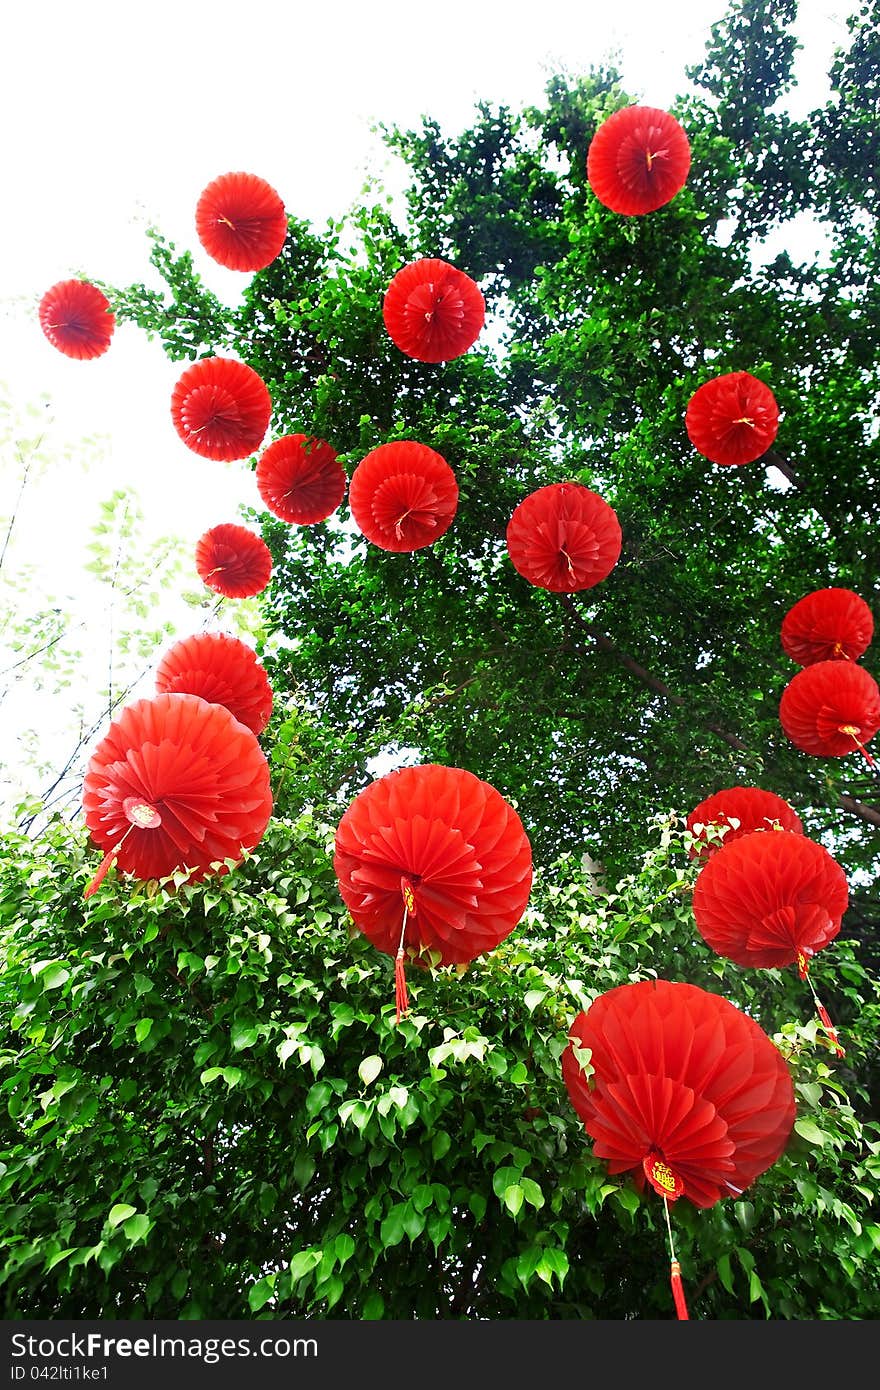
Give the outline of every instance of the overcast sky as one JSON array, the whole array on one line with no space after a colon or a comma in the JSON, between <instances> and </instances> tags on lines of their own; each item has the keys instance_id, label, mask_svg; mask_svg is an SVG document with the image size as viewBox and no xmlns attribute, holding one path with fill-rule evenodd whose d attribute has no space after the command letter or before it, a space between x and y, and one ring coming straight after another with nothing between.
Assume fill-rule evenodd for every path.
<instances>
[{"instance_id":1,"label":"overcast sky","mask_svg":"<svg viewBox=\"0 0 880 1390\"><path fill-rule=\"evenodd\" d=\"M181 249L189 248L206 283L225 299L234 299L247 278L218 266L201 250L194 231L195 202L205 185L222 172L241 169L258 174L277 188L289 213L321 224L347 210L369 175L395 176L395 168L371 127L378 122L415 126L427 114L452 131L469 125L478 100L515 106L538 100L552 71L576 72L615 56L636 99L663 108L686 87L685 67L700 60L711 26L725 12L724 0L552 0L522 8L494 0L447 0L441 8L390 0L304 5L298 1L152 0L149 6L45 0L5 7L0 68L0 126L3 136L3 212L0 224L0 380L17 403L46 397L47 437L54 448L96 434L106 442L86 473L71 464L27 492L17 527L15 556L63 573L74 605L88 522L114 487L136 486L143 504L146 536L175 533L189 549L208 526L234 518L238 502L256 503L251 477L240 464L221 464L195 456L176 436L168 415L171 390L181 370L133 325L119 326L107 355L89 362L69 361L49 345L36 322L36 303L50 284L81 272L119 285L148 275L146 225L155 224ZM798 109L807 109L826 95L824 76L834 44L845 42L847 3L801 0ZM8 513L21 468L9 452L0 461L0 515ZM0 763L10 758L20 707L0 704Z\"/></svg>"}]
</instances>

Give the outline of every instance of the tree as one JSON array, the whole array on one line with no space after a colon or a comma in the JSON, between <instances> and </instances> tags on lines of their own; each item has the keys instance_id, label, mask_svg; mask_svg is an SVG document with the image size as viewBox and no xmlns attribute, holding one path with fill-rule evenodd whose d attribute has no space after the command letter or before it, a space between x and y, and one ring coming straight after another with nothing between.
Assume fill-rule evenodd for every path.
<instances>
[{"instance_id":1,"label":"tree","mask_svg":"<svg viewBox=\"0 0 880 1390\"><path fill-rule=\"evenodd\" d=\"M395 225L379 192L321 235L293 217L283 253L228 308L203 291L191 261L154 233L151 259L168 290L112 290L115 311L142 324L176 361L233 348L264 378L273 398L273 433L300 431L330 440L350 471L371 446L406 437L431 445L454 466L461 494L454 524L436 545L401 557L367 545L347 516L297 529L252 508L275 559L260 648L279 700L267 734L277 818L248 864L208 887L111 885L83 912L84 849L57 832L37 846L11 837L0 902L9 956L3 979L9 1028L6 1206L8 1314L153 1316L640 1317L670 1315L662 1211L595 1161L561 1085L559 1059L574 1011L631 977L681 978L725 994L759 1021L791 1061L800 1111L787 1154L737 1202L676 1212L677 1244L695 1317L860 1318L876 1315L876 1061L877 788L867 763L810 759L789 745L778 724L778 698L793 669L778 645L781 616L803 593L832 582L876 598L876 206L862 141L876 129L876 4L852 18L853 45L835 61L836 100L799 122L777 109L791 83L796 5L735 0L675 111L689 133L694 163L685 190L649 218L621 219L599 205L586 185L585 152L601 119L630 100L613 69L552 79L540 110L478 109L474 127L453 139L428 120L420 132L387 131L409 174L408 226ZM346 931L328 857L333 824L383 756L468 767L517 804L540 867L524 924L462 977L440 970L415 983L413 1016L394 1027L389 962ZM816 984L847 1036L846 1061L834 1063L793 972L741 971L697 942L688 897L695 874L682 819L706 794L742 781L782 794L848 870L852 904L840 936L815 963ZM620 563L600 587L565 600L527 585L503 548L507 520L527 491L569 477L587 483L615 507L625 536ZM434 366L403 358L383 330L380 300L394 271L418 254L444 256L480 282L490 309L488 328L467 356ZM770 384L784 415L774 450L747 468L716 469L691 448L682 422L689 397L707 376L743 368ZM831 252L797 262L768 243L804 212L823 221Z\"/></svg>"}]
</instances>

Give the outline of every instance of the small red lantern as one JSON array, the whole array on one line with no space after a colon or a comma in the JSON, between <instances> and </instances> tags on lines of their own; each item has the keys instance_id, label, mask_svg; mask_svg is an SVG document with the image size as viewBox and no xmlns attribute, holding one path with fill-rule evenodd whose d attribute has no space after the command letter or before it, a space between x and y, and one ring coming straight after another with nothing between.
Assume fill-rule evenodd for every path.
<instances>
[{"instance_id":1,"label":"small red lantern","mask_svg":"<svg viewBox=\"0 0 880 1390\"><path fill-rule=\"evenodd\" d=\"M485 319L485 301L476 283L462 271L440 258L422 258L403 267L391 280L383 300L383 317L386 328L395 345L410 358L431 363L451 360L465 353L479 335Z\"/></svg>"},{"instance_id":2,"label":"small red lantern","mask_svg":"<svg viewBox=\"0 0 880 1390\"><path fill-rule=\"evenodd\" d=\"M779 421L779 412L773 393L763 382L746 372L733 372L716 377L701 385L691 398L686 411L685 424L690 441L697 450L711 461L720 465L742 465L754 461L766 452L776 437Z\"/></svg>"},{"instance_id":3,"label":"small red lantern","mask_svg":"<svg viewBox=\"0 0 880 1390\"><path fill-rule=\"evenodd\" d=\"M325 520L337 509L345 493L346 475L334 449L326 442L298 432L276 440L264 451L256 466L256 484L263 502L274 515L291 524L308 525Z\"/></svg>"},{"instance_id":4,"label":"small red lantern","mask_svg":"<svg viewBox=\"0 0 880 1390\"><path fill-rule=\"evenodd\" d=\"M872 640L874 626L872 613L866 602L848 588L830 587L813 591L796 602L787 612L782 622L780 633L782 648L792 660L805 667L820 661L855 660L862 656Z\"/></svg>"},{"instance_id":5,"label":"small red lantern","mask_svg":"<svg viewBox=\"0 0 880 1390\"><path fill-rule=\"evenodd\" d=\"M757 788L735 786L714 793L699 803L689 814L686 821L687 829L702 840L702 844L692 846L690 857L706 860L721 846L708 843L705 831L709 825L725 830L723 842L725 846L734 840L759 830L784 830L803 834L803 824L789 803L775 793Z\"/></svg>"},{"instance_id":6,"label":"small red lantern","mask_svg":"<svg viewBox=\"0 0 880 1390\"><path fill-rule=\"evenodd\" d=\"M431 544L444 534L452 522L458 506L458 485L452 469L442 456L431 448L413 441L397 441L378 446L364 457L353 472L349 488L349 504L354 520L367 539L384 550L396 552L409 552Z\"/></svg>"},{"instance_id":7,"label":"small red lantern","mask_svg":"<svg viewBox=\"0 0 880 1390\"><path fill-rule=\"evenodd\" d=\"M271 552L263 540L244 527L233 523L223 523L210 529L201 536L196 546L195 561L198 574L206 586L225 597L236 599L251 597L265 589L270 580L272 569Z\"/></svg>"},{"instance_id":8,"label":"small red lantern","mask_svg":"<svg viewBox=\"0 0 880 1390\"><path fill-rule=\"evenodd\" d=\"M257 271L266 267L277 257L286 239L288 224L283 202L273 187L263 179L251 173L234 172L222 175L207 185L197 203L195 218L198 238L209 255L224 267L237 271Z\"/></svg>"},{"instance_id":9,"label":"small red lantern","mask_svg":"<svg viewBox=\"0 0 880 1390\"><path fill-rule=\"evenodd\" d=\"M204 457L222 461L238 460L248 456L259 447L269 426L272 407L269 392L259 375L242 361L223 357L207 357L193 363L181 375L172 393L171 414L175 429L187 447Z\"/></svg>"},{"instance_id":10,"label":"small red lantern","mask_svg":"<svg viewBox=\"0 0 880 1390\"><path fill-rule=\"evenodd\" d=\"M333 862L341 894L356 925L379 949L395 958L397 1021L408 1008L403 970L405 960L424 965L463 964L494 948L512 932L526 908L533 876L530 843L517 813L493 787L466 770L429 764L396 770L372 782L355 798L338 824Z\"/></svg>"},{"instance_id":11,"label":"small red lantern","mask_svg":"<svg viewBox=\"0 0 880 1390\"><path fill-rule=\"evenodd\" d=\"M782 1155L796 1116L794 1089L785 1059L757 1023L725 999L689 984L647 980L614 988L601 995L573 1021L561 1067L569 1097L593 1142L594 1154L605 1161L611 1174L630 1172L641 1190L647 1182L664 1200L670 1244L672 1287L679 1319L688 1317L667 1207L681 1196L705 1209L727 1196L738 1196Z\"/></svg>"},{"instance_id":12,"label":"small red lantern","mask_svg":"<svg viewBox=\"0 0 880 1390\"><path fill-rule=\"evenodd\" d=\"M94 843L108 851L84 895L92 896L115 861L120 871L143 880L163 877L186 867L190 882L229 871L223 860L239 860L260 841L273 809L268 764L255 736L224 707L191 694L164 694L126 706L91 756L84 781L83 802L86 823Z\"/></svg>"},{"instance_id":13,"label":"small red lantern","mask_svg":"<svg viewBox=\"0 0 880 1390\"><path fill-rule=\"evenodd\" d=\"M194 634L176 643L165 652L157 668L156 693L187 693L199 696L209 702L222 705L258 737L265 728L272 713L273 695L266 672L249 646L237 638L221 633Z\"/></svg>"},{"instance_id":14,"label":"small red lantern","mask_svg":"<svg viewBox=\"0 0 880 1390\"><path fill-rule=\"evenodd\" d=\"M880 727L880 691L876 682L865 669L854 662L831 660L814 662L796 673L784 690L780 702L779 715L782 728L792 743L808 754L826 757L843 757L858 748L872 768L875 761L866 746Z\"/></svg>"},{"instance_id":15,"label":"small red lantern","mask_svg":"<svg viewBox=\"0 0 880 1390\"><path fill-rule=\"evenodd\" d=\"M42 296L38 310L40 326L50 343L63 354L73 359L88 360L104 354L109 347L115 327L115 316L111 310L109 300L96 286L82 279L69 279L55 284Z\"/></svg>"},{"instance_id":16,"label":"small red lantern","mask_svg":"<svg viewBox=\"0 0 880 1390\"><path fill-rule=\"evenodd\" d=\"M690 169L691 157L688 139L679 122L667 112L653 107L634 105L615 112L600 125L590 144L587 159L588 182L599 201L614 212L631 216L649 213L668 203L684 186Z\"/></svg>"},{"instance_id":17,"label":"small red lantern","mask_svg":"<svg viewBox=\"0 0 880 1390\"><path fill-rule=\"evenodd\" d=\"M605 579L617 562L622 548L622 534L616 513L598 494L576 482L564 482L543 487L528 495L515 509L506 531L507 548L515 568L532 584L551 591L567 593L590 588Z\"/></svg>"}]
</instances>

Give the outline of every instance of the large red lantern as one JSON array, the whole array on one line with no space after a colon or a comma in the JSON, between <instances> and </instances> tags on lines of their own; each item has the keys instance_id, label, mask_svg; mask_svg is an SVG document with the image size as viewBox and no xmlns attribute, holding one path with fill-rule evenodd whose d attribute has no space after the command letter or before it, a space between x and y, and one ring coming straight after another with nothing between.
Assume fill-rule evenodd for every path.
<instances>
[{"instance_id":1,"label":"large red lantern","mask_svg":"<svg viewBox=\"0 0 880 1390\"><path fill-rule=\"evenodd\" d=\"M244 459L259 447L269 426L272 407L270 395L260 376L243 362L227 357L207 357L199 360L185 369L172 391L171 412L174 428L187 447L201 456L222 461Z\"/></svg>"},{"instance_id":2,"label":"large red lantern","mask_svg":"<svg viewBox=\"0 0 880 1390\"><path fill-rule=\"evenodd\" d=\"M755 460L765 453L778 433L779 412L773 393L763 382L746 372L734 372L718 376L706 382L692 395L686 411L685 424L690 441L697 450L711 461L720 465L743 465Z\"/></svg>"},{"instance_id":3,"label":"large red lantern","mask_svg":"<svg viewBox=\"0 0 880 1390\"><path fill-rule=\"evenodd\" d=\"M383 317L386 328L395 345L410 358L432 363L451 360L465 353L479 335L485 319L485 301L476 283L462 271L440 258L422 258L403 267L391 280L383 300Z\"/></svg>"},{"instance_id":4,"label":"large red lantern","mask_svg":"<svg viewBox=\"0 0 880 1390\"><path fill-rule=\"evenodd\" d=\"M55 283L41 298L38 313L40 325L45 336L56 349L72 359L87 360L100 356L108 350L115 327L115 316L111 310L109 300L95 285L80 279L70 279Z\"/></svg>"},{"instance_id":5,"label":"large red lantern","mask_svg":"<svg viewBox=\"0 0 880 1390\"><path fill-rule=\"evenodd\" d=\"M805 667L820 661L855 660L862 656L872 640L874 626L872 613L866 602L848 588L830 587L813 591L800 599L787 611L781 625L780 636L783 649L792 660Z\"/></svg>"},{"instance_id":6,"label":"large red lantern","mask_svg":"<svg viewBox=\"0 0 880 1390\"><path fill-rule=\"evenodd\" d=\"M494 948L514 930L525 909L531 888L532 860L530 844L517 812L493 787L466 770L429 764L396 770L372 782L355 798L339 822L335 838L334 868L342 896L357 926L378 949L394 957L398 1022L408 1006L403 972L405 960L422 965L463 964Z\"/></svg>"},{"instance_id":7,"label":"large red lantern","mask_svg":"<svg viewBox=\"0 0 880 1390\"><path fill-rule=\"evenodd\" d=\"M741 966L751 968L782 968L796 963L801 978L808 980L821 1022L838 1056L844 1055L837 1034L809 979L809 960L837 936L848 904L848 887L844 871L823 846L801 834L781 830L771 834L756 831L720 848L702 868L695 884L692 904L697 930L712 950Z\"/></svg>"},{"instance_id":8,"label":"large red lantern","mask_svg":"<svg viewBox=\"0 0 880 1390\"><path fill-rule=\"evenodd\" d=\"M880 690L877 683L863 667L848 661L817 661L796 673L784 690L780 700L779 715L782 728L792 743L808 754L826 757L842 757L858 749L873 768L874 760L866 746L880 727Z\"/></svg>"},{"instance_id":9,"label":"large red lantern","mask_svg":"<svg viewBox=\"0 0 880 1390\"><path fill-rule=\"evenodd\" d=\"M244 527L233 523L223 523L211 528L200 537L195 549L195 561L198 574L206 586L225 597L236 599L251 597L261 592L269 582L272 570L272 557L268 547L262 539Z\"/></svg>"},{"instance_id":10,"label":"large red lantern","mask_svg":"<svg viewBox=\"0 0 880 1390\"><path fill-rule=\"evenodd\" d=\"M85 819L93 841L107 852L84 896L94 893L114 861L121 872L143 880L163 877L185 867L191 881L227 872L226 859L238 861L262 838L273 807L267 761L254 734L223 707L191 694L164 694L126 706L91 756L84 781L83 800Z\"/></svg>"},{"instance_id":11,"label":"large red lantern","mask_svg":"<svg viewBox=\"0 0 880 1390\"><path fill-rule=\"evenodd\" d=\"M784 1058L759 1025L724 998L686 983L647 980L614 988L601 995L574 1020L561 1064L567 1092L591 1139L596 1156L606 1161L610 1174L631 1172L639 1189L647 1182L665 1201L672 1260L672 1285L679 1318L688 1318L668 1217L668 1203L683 1197L704 1209L729 1196L737 1197L782 1155L797 1114L792 1080Z\"/></svg>"},{"instance_id":12,"label":"large red lantern","mask_svg":"<svg viewBox=\"0 0 880 1390\"><path fill-rule=\"evenodd\" d=\"M720 846L708 842L706 830L710 826L725 830L723 844L727 845L734 840L759 830L784 830L803 834L803 824L789 803L775 793L758 788L735 786L714 793L702 801L688 814L686 826L702 843L692 846L690 857L706 861Z\"/></svg>"},{"instance_id":13,"label":"large red lantern","mask_svg":"<svg viewBox=\"0 0 880 1390\"><path fill-rule=\"evenodd\" d=\"M431 544L444 534L452 522L458 506L458 486L453 470L441 455L429 447L413 441L399 441L381 445L369 452L354 469L349 488L349 505L355 522L367 539L384 550L395 552L409 552Z\"/></svg>"},{"instance_id":14,"label":"large red lantern","mask_svg":"<svg viewBox=\"0 0 880 1390\"><path fill-rule=\"evenodd\" d=\"M273 695L268 678L253 649L239 639L222 633L194 634L176 643L165 652L157 668L156 689L158 693L187 693L199 696L209 702L222 705L258 737L265 728L272 713Z\"/></svg>"},{"instance_id":15,"label":"large red lantern","mask_svg":"<svg viewBox=\"0 0 880 1390\"><path fill-rule=\"evenodd\" d=\"M197 234L203 247L215 261L227 268L238 271L257 271L266 267L277 257L286 239L288 224L283 202L273 187L263 179L251 173L231 172L220 176L207 185L198 200L195 217Z\"/></svg>"},{"instance_id":16,"label":"large red lantern","mask_svg":"<svg viewBox=\"0 0 880 1390\"><path fill-rule=\"evenodd\" d=\"M588 181L597 198L612 211L630 216L649 213L668 203L685 184L690 167L691 158L688 138L678 121L669 113L653 107L634 105L615 112L600 125L590 144L587 159Z\"/></svg>"},{"instance_id":17,"label":"large red lantern","mask_svg":"<svg viewBox=\"0 0 880 1390\"><path fill-rule=\"evenodd\" d=\"M310 525L326 519L337 509L345 493L346 473L338 461L336 452L327 442L298 432L276 439L261 455L256 468L257 487L264 504L274 515L291 524Z\"/></svg>"},{"instance_id":18,"label":"large red lantern","mask_svg":"<svg viewBox=\"0 0 880 1390\"><path fill-rule=\"evenodd\" d=\"M515 509L506 531L507 548L515 568L532 584L551 591L568 593L593 587L606 578L618 560L622 545L621 529L615 511L598 494L575 481L544 486L526 497Z\"/></svg>"}]
</instances>

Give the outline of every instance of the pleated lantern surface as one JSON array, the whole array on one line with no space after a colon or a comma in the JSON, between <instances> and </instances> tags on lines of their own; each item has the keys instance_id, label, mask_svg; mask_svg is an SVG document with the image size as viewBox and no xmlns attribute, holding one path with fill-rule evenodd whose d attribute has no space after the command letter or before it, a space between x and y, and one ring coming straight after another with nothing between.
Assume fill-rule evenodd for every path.
<instances>
[{"instance_id":1,"label":"pleated lantern surface","mask_svg":"<svg viewBox=\"0 0 880 1390\"><path fill-rule=\"evenodd\" d=\"M789 657L803 667L822 661L858 660L868 648L873 637L874 623L870 608L862 598L847 588L831 587L813 591L800 599L786 613L781 625L780 634L782 647Z\"/></svg>"},{"instance_id":2,"label":"pleated lantern surface","mask_svg":"<svg viewBox=\"0 0 880 1390\"><path fill-rule=\"evenodd\" d=\"M336 451L325 441L297 432L275 440L261 455L256 468L256 482L260 496L268 510L285 522L298 525L310 525L326 519L337 509L343 498L347 480L345 471L338 461Z\"/></svg>"},{"instance_id":3,"label":"pleated lantern surface","mask_svg":"<svg viewBox=\"0 0 880 1390\"><path fill-rule=\"evenodd\" d=\"M172 421L179 436L190 449L201 456L221 461L239 460L253 453L261 444L269 425L272 407L270 395L260 376L243 362L227 357L208 357L191 364L182 374L172 391L171 408Z\"/></svg>"},{"instance_id":4,"label":"pleated lantern surface","mask_svg":"<svg viewBox=\"0 0 880 1390\"><path fill-rule=\"evenodd\" d=\"M587 175L590 186L600 202L614 212L631 216L649 213L668 203L684 186L690 169L691 157L689 141L680 123L670 114L658 108L637 105L625 108L613 114L601 124L590 143L587 159Z\"/></svg>"},{"instance_id":5,"label":"pleated lantern surface","mask_svg":"<svg viewBox=\"0 0 880 1390\"><path fill-rule=\"evenodd\" d=\"M254 734L221 705L208 702L193 694L162 694L127 706L91 755L84 781L83 808L93 842L107 853L85 896L93 894L114 861L120 872L142 880L163 877L183 868L190 869L190 882L226 872L226 866L211 867L221 860L238 860L261 840L273 808L268 764Z\"/></svg>"},{"instance_id":6,"label":"pleated lantern surface","mask_svg":"<svg viewBox=\"0 0 880 1390\"><path fill-rule=\"evenodd\" d=\"M723 844L728 846L733 840L760 830L785 830L799 834L803 834L803 824L789 803L775 793L754 787L733 786L714 793L699 803L687 816L687 829L702 840L702 844L692 846L689 857L707 860L721 845L707 841L705 827L714 826L725 830ZM697 830L697 826L703 826L703 831Z\"/></svg>"},{"instance_id":7,"label":"pleated lantern surface","mask_svg":"<svg viewBox=\"0 0 880 1390\"><path fill-rule=\"evenodd\" d=\"M281 251L289 229L283 200L267 181L252 173L230 172L220 176L207 185L198 200L195 217L197 235L206 252L217 262L227 268L243 272L258 271L269 265Z\"/></svg>"},{"instance_id":8,"label":"pleated lantern surface","mask_svg":"<svg viewBox=\"0 0 880 1390\"><path fill-rule=\"evenodd\" d=\"M474 281L458 268L439 258L422 258L405 266L395 274L386 291L383 302L383 320L393 342L406 355L417 360L433 363L451 360L460 356L476 341L485 321L485 302L481 291Z\"/></svg>"},{"instance_id":9,"label":"pleated lantern surface","mask_svg":"<svg viewBox=\"0 0 880 1390\"><path fill-rule=\"evenodd\" d=\"M533 585L555 592L572 592L593 587L607 577L619 559L622 545L621 529L615 511L599 495L579 483L565 482L542 487L526 497L515 509L506 531L508 553L516 569Z\"/></svg>"},{"instance_id":10,"label":"pleated lantern surface","mask_svg":"<svg viewBox=\"0 0 880 1390\"><path fill-rule=\"evenodd\" d=\"M710 461L720 465L742 465L752 462L764 454L776 438L779 422L779 410L772 392L762 381L746 372L734 372L718 376L706 382L692 395L686 411L685 424L689 439L695 448Z\"/></svg>"},{"instance_id":11,"label":"pleated lantern surface","mask_svg":"<svg viewBox=\"0 0 880 1390\"><path fill-rule=\"evenodd\" d=\"M203 533L196 545L195 561L198 574L207 587L227 598L240 599L254 596L266 588L272 574L272 557L268 547L262 539L244 527L233 523L222 523Z\"/></svg>"},{"instance_id":12,"label":"pleated lantern surface","mask_svg":"<svg viewBox=\"0 0 880 1390\"><path fill-rule=\"evenodd\" d=\"M496 789L466 770L431 764L395 770L368 785L351 803L337 826L333 864L341 895L356 925L379 950L396 958L398 1019L407 1006L401 978L403 961L436 965L464 964L497 946L518 925L528 901L532 878L531 846L517 812Z\"/></svg>"},{"instance_id":13,"label":"pleated lantern surface","mask_svg":"<svg viewBox=\"0 0 880 1390\"><path fill-rule=\"evenodd\" d=\"M717 849L700 871L694 889L692 906L697 929L710 948L741 966L756 968L782 968L797 963L804 974L807 961L839 934L842 918L849 904L846 873L822 845L801 834L788 831L768 833L755 831Z\"/></svg>"},{"instance_id":14,"label":"pleated lantern surface","mask_svg":"<svg viewBox=\"0 0 880 1390\"><path fill-rule=\"evenodd\" d=\"M639 1188L648 1180L658 1193L673 1201L682 1196L704 1209L727 1197L738 1196L781 1156L790 1135L796 1112L793 1084L784 1058L760 1027L726 999L686 983L648 980L616 987L599 996L572 1024L569 1044L562 1056L562 1074L572 1103L593 1143L593 1150L613 1174L632 1172ZM589 1076L581 1066L574 1048L589 1049Z\"/></svg>"},{"instance_id":15,"label":"pleated lantern surface","mask_svg":"<svg viewBox=\"0 0 880 1390\"><path fill-rule=\"evenodd\" d=\"M111 310L109 301L103 292L89 282L78 279L68 279L57 283L44 293L39 304L38 315L41 328L48 341L59 351L69 358L81 360L93 359L105 353L109 347L115 327L115 316Z\"/></svg>"},{"instance_id":16,"label":"pleated lantern surface","mask_svg":"<svg viewBox=\"0 0 880 1390\"><path fill-rule=\"evenodd\" d=\"M272 715L273 693L266 673L252 648L239 639L222 633L200 633L183 639L168 649L160 660L156 675L157 693L184 693L196 695L209 702L223 705L237 719L259 737Z\"/></svg>"},{"instance_id":17,"label":"pleated lantern surface","mask_svg":"<svg viewBox=\"0 0 880 1390\"><path fill-rule=\"evenodd\" d=\"M410 552L431 544L441 537L452 523L458 506L458 486L453 470L441 455L429 447L413 441L399 441L380 445L365 456L355 468L349 487L349 504L354 521L369 541L387 551Z\"/></svg>"},{"instance_id":18,"label":"pleated lantern surface","mask_svg":"<svg viewBox=\"0 0 880 1390\"><path fill-rule=\"evenodd\" d=\"M779 710L780 721L787 738L805 753L825 757L842 757L858 749L872 766L875 761L866 746L880 727L880 690L875 680L864 668L851 661L816 661L795 674L782 693Z\"/></svg>"}]
</instances>

